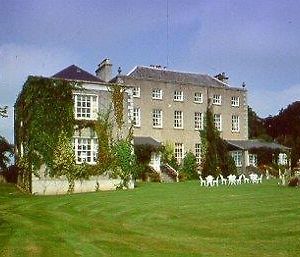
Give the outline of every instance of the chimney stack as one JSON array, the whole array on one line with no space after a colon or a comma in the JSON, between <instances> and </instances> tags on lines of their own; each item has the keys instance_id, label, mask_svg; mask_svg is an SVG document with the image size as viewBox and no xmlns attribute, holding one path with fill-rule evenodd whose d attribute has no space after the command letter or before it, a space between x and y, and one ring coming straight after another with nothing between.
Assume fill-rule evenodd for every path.
<instances>
[{"instance_id":1,"label":"chimney stack","mask_svg":"<svg viewBox=\"0 0 300 257\"><path fill-rule=\"evenodd\" d=\"M112 65L109 58L106 58L99 64L97 69L96 72L96 76L102 80L106 82L109 82L111 80L112 76Z\"/></svg>"}]
</instances>

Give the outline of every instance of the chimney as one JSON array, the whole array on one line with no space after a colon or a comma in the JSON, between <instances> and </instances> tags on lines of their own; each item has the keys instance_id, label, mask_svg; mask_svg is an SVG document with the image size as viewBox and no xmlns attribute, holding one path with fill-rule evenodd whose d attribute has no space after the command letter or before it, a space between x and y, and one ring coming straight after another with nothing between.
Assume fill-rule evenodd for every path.
<instances>
[{"instance_id":1,"label":"chimney","mask_svg":"<svg viewBox=\"0 0 300 257\"><path fill-rule=\"evenodd\" d=\"M96 76L102 80L106 82L110 81L112 77L112 65L109 58L106 58L99 64L97 70L94 72L96 72Z\"/></svg>"}]
</instances>

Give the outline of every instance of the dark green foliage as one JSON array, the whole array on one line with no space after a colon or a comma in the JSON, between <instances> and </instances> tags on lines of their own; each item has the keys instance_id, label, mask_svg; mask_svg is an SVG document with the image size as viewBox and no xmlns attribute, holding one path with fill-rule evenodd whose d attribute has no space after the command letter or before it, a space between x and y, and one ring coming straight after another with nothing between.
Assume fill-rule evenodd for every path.
<instances>
[{"instance_id":1,"label":"dark green foliage","mask_svg":"<svg viewBox=\"0 0 300 257\"><path fill-rule=\"evenodd\" d=\"M179 169L179 173L180 175L184 174L187 180L195 179L198 179L197 166L198 166L197 163L195 155L191 152L188 152L185 156L183 160Z\"/></svg>"},{"instance_id":2,"label":"dark green foliage","mask_svg":"<svg viewBox=\"0 0 300 257\"><path fill-rule=\"evenodd\" d=\"M202 164L202 176L212 175L216 177L221 173L225 176L232 174L236 174L237 171L234 162L232 158L229 154L226 142L222 139L220 137L219 131L215 128L212 111L208 107L206 115L206 120L204 130L200 132L202 148L202 152L204 153Z\"/></svg>"},{"instance_id":3,"label":"dark green foliage","mask_svg":"<svg viewBox=\"0 0 300 257\"><path fill-rule=\"evenodd\" d=\"M292 168L296 166L297 162L300 158L300 101L296 101L288 106L287 108L280 111L278 115L269 117L264 120L265 128L267 132L273 139L282 144L291 148L291 158L292 164L291 162Z\"/></svg>"},{"instance_id":4,"label":"dark green foliage","mask_svg":"<svg viewBox=\"0 0 300 257\"><path fill-rule=\"evenodd\" d=\"M254 138L258 138L263 139L267 141L272 141L272 137L269 135L268 135L264 124L264 120L258 117L256 113L252 109L252 108L248 106L248 129L249 137L250 139Z\"/></svg>"},{"instance_id":5,"label":"dark green foliage","mask_svg":"<svg viewBox=\"0 0 300 257\"><path fill-rule=\"evenodd\" d=\"M202 167L203 167L202 171L202 175L204 176L211 175L215 176L219 174L217 174L218 160L218 152L217 148L219 137L219 133L215 127L214 125L213 114L209 108L208 107L206 114L206 121L204 126L204 130L200 131L201 139L201 143L206 145L205 146L203 150L204 155Z\"/></svg>"},{"instance_id":6,"label":"dark green foliage","mask_svg":"<svg viewBox=\"0 0 300 257\"><path fill-rule=\"evenodd\" d=\"M13 145L9 144L9 143L4 137L0 136L0 171L6 171L10 160L10 158L13 154Z\"/></svg>"}]
</instances>

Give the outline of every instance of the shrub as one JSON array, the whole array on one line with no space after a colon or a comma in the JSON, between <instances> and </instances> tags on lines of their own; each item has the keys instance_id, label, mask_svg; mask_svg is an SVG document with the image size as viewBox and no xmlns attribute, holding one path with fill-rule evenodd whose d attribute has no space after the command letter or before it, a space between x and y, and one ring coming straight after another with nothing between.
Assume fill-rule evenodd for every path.
<instances>
[{"instance_id":1,"label":"shrub","mask_svg":"<svg viewBox=\"0 0 300 257\"><path fill-rule=\"evenodd\" d=\"M179 169L179 173L180 177L184 174L186 177L186 179L196 179L198 178L197 167L197 163L195 155L191 152L188 152L185 156Z\"/></svg>"}]
</instances>

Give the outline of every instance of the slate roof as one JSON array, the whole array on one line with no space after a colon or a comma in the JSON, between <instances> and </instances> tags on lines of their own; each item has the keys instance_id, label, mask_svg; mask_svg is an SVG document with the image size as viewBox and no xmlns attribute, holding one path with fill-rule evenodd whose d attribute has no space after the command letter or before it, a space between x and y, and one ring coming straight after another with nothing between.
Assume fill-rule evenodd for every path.
<instances>
[{"instance_id":1,"label":"slate roof","mask_svg":"<svg viewBox=\"0 0 300 257\"><path fill-rule=\"evenodd\" d=\"M75 65L72 65L64 69L52 76L54 78L58 78L72 80L88 81L93 82L104 82L104 81L86 71L80 68Z\"/></svg>"},{"instance_id":2,"label":"slate roof","mask_svg":"<svg viewBox=\"0 0 300 257\"><path fill-rule=\"evenodd\" d=\"M161 145L162 144L151 137L134 137L134 145L151 145L156 147L160 147Z\"/></svg>"},{"instance_id":3,"label":"slate roof","mask_svg":"<svg viewBox=\"0 0 300 257\"><path fill-rule=\"evenodd\" d=\"M127 74L128 77L140 79L150 79L158 81L163 81L181 83L186 84L184 83L189 83L199 85L219 87L227 87L229 85L211 76L204 74L199 74L183 72L167 70L166 69L149 67L137 66L132 71Z\"/></svg>"},{"instance_id":4,"label":"slate roof","mask_svg":"<svg viewBox=\"0 0 300 257\"><path fill-rule=\"evenodd\" d=\"M255 139L251 139L253 140L226 140L228 144L234 148L242 150L247 150L261 148L266 148L274 150L281 150L286 151L291 149L280 144L278 144L274 142L268 142L261 140Z\"/></svg>"}]
</instances>

